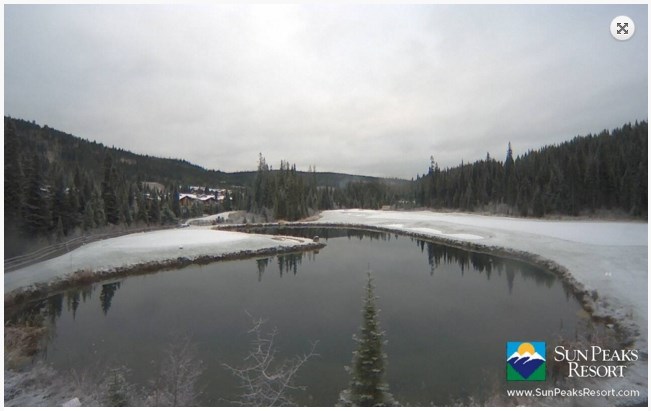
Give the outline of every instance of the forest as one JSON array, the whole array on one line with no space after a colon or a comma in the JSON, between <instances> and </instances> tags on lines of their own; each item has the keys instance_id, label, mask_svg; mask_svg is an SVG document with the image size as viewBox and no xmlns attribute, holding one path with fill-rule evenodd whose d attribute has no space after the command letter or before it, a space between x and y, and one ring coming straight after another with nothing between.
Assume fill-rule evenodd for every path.
<instances>
[{"instance_id":1,"label":"forest","mask_svg":"<svg viewBox=\"0 0 651 411\"><path fill-rule=\"evenodd\" d=\"M603 210L617 211L631 217L647 218L648 184L648 165L647 161L648 125L646 121L625 125L610 132L606 129L597 135L579 136L563 144L546 146L515 157L509 143L504 161L491 158L489 154L482 160L452 168L440 169L432 156L428 172L415 180L415 201L418 206L472 211L490 206L505 213L525 217L529 216L540 217L548 214L573 216Z\"/></svg>"},{"instance_id":2,"label":"forest","mask_svg":"<svg viewBox=\"0 0 651 411\"><path fill-rule=\"evenodd\" d=\"M347 208L377 209L384 207L401 209L422 208L487 212L526 217L591 214L604 211L631 218L647 218L647 148L648 126L646 121L627 124L611 131L605 130L596 135L578 136L570 141L537 149L515 156L509 144L503 161L489 156L476 162L440 169L433 155L427 172L411 180L392 179L319 172L313 167L303 172L284 159L275 170L260 153L256 171L228 173L216 170L207 170L186 161L139 155L79 138L32 122L5 117L5 217L5 258L84 234L146 226L172 225L188 218L235 209L246 210L260 216L261 221L298 220L328 209ZM179 197L191 185L227 189L224 201L207 209L200 205L182 206Z\"/></svg>"}]
</instances>

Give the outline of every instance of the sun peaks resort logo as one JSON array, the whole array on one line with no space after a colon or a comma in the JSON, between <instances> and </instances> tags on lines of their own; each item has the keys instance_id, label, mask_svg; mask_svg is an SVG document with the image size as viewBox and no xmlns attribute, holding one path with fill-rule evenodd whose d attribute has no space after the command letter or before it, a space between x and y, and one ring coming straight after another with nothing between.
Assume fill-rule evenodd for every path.
<instances>
[{"instance_id":1,"label":"sun peaks resort logo","mask_svg":"<svg viewBox=\"0 0 651 411\"><path fill-rule=\"evenodd\" d=\"M507 381L545 381L546 375L546 347L545 342L507 342L506 349L506 377Z\"/></svg>"}]
</instances>

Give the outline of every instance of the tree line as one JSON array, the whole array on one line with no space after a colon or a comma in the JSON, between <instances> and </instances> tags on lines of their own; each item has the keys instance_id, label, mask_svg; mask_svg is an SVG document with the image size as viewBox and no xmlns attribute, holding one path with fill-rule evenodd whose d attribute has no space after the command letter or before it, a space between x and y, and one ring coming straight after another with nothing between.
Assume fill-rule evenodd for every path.
<instances>
[{"instance_id":1,"label":"tree line","mask_svg":"<svg viewBox=\"0 0 651 411\"><path fill-rule=\"evenodd\" d=\"M577 215L605 210L639 218L647 218L648 186L647 157L648 123L644 121L625 125L612 131L605 130L597 135L579 136L565 143L546 146L515 157L509 142L504 161L493 158L487 153L486 158L472 163L441 169L433 156L427 173L413 180L390 185L383 181L350 181L344 187L318 186L314 171L301 175L287 161L281 161L280 170L273 172L261 153L255 180L249 192L248 210L278 219L297 220L323 210L342 208L378 209L384 206L403 208L421 207L470 211L488 211L525 217L542 217L546 215Z\"/></svg>"},{"instance_id":2,"label":"tree line","mask_svg":"<svg viewBox=\"0 0 651 411\"><path fill-rule=\"evenodd\" d=\"M179 188L183 179L171 180L160 190L146 183L147 174L130 174L123 161L117 161L109 150L105 149L101 164L86 168L77 155L61 149L61 141L52 138L50 129L45 127L36 131L27 128L19 134L14 120L5 117L5 163L4 167L5 179L4 215L5 227L5 258L23 253L37 246L92 232L130 227L175 224L179 219L202 216L204 212L215 213L229 210L234 205L242 207L239 203L240 194L238 190L227 191L228 201L207 207L199 203L186 206L181 206ZM42 134L39 139L29 135L35 132ZM79 144L82 151L88 149L88 144Z\"/></svg>"},{"instance_id":3,"label":"tree line","mask_svg":"<svg viewBox=\"0 0 651 411\"><path fill-rule=\"evenodd\" d=\"M648 185L648 165L647 161L648 123L643 122L625 125L610 132L605 130L598 134L575 138L570 141L529 151L523 155L515 158L509 142L504 162L498 161L487 154L486 159L441 170L433 157L428 172L415 180L415 204L426 207L468 210L496 210L515 215L541 217L548 214L577 215L582 212L590 213L599 210L615 210L634 217L647 217Z\"/></svg>"},{"instance_id":4,"label":"tree line","mask_svg":"<svg viewBox=\"0 0 651 411\"><path fill-rule=\"evenodd\" d=\"M279 169L275 170L268 164L262 154L259 154L259 161L254 181L247 191L245 203L248 211L262 215L265 221L278 220L294 221L310 216L322 210L346 208L358 208L377 209L386 204L396 203L402 194L409 193L408 182L388 184L381 179L360 179L347 182L343 187L339 183L332 186L318 184L319 179L315 167L310 166L307 173L298 172L295 164L290 165L289 161L281 160ZM401 190L394 187L401 187Z\"/></svg>"},{"instance_id":5,"label":"tree line","mask_svg":"<svg viewBox=\"0 0 651 411\"><path fill-rule=\"evenodd\" d=\"M480 161L441 169L432 156L428 171L414 180L393 180L317 172L314 167L303 173L284 159L274 170L260 153L256 173L249 178L242 173L231 173L248 182L241 186L231 185L224 203L206 208L200 204L181 206L180 187L191 185L219 186L229 174L205 170L182 161L140 156L70 136L47 127L5 117L5 256L10 257L41 245L89 232L143 225L173 224L181 219L234 209L245 210L260 215L263 221L285 220L296 221L325 210L343 208L378 209L386 205L401 209L418 207L474 211L486 211L522 216L575 215L606 210L638 218L647 218L648 185L647 162L648 125L646 121L627 124L611 131L605 130L596 135L580 136L561 144L547 146L515 156L509 143L504 162L488 155ZM147 181L161 183L165 189L159 190Z\"/></svg>"}]
</instances>

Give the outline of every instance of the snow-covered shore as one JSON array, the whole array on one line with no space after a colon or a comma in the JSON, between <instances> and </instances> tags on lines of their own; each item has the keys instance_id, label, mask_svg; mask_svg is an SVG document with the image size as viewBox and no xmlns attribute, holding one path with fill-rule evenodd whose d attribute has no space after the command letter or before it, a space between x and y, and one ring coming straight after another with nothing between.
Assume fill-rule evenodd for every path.
<instances>
[{"instance_id":1,"label":"snow-covered shore","mask_svg":"<svg viewBox=\"0 0 651 411\"><path fill-rule=\"evenodd\" d=\"M644 222L564 221L525 219L458 213L440 213L425 211L402 212L397 211L349 210L323 211L320 218L307 224L327 224L363 226L495 249L512 250L532 254L560 265L590 294L599 295L594 304L594 313L601 317L612 318L632 333L634 346L640 353L640 359L628 366L625 378L593 380L584 386L599 389L638 389L643 397L631 398L609 398L605 397L581 398L578 405L607 405L640 404L647 400L648 388L648 224ZM134 234L88 244L65 255L5 274L5 293L39 282L46 282L79 270L105 271L150 262L249 251L276 249L280 251L299 244L310 244L312 240L213 230L209 227L192 227ZM569 399L566 405L573 405L575 400ZM555 405L563 404L562 400L556 399Z\"/></svg>"},{"instance_id":2,"label":"snow-covered shore","mask_svg":"<svg viewBox=\"0 0 651 411\"><path fill-rule=\"evenodd\" d=\"M191 260L204 256L219 256L247 251L253 253L271 249L282 251L291 247L311 244L312 242L305 239L241 233L214 230L209 227L192 227L138 233L90 243L61 256L4 274L4 293L6 294L22 287L26 287L36 283L50 282L81 270L100 272L126 268L142 264L175 260L181 258Z\"/></svg>"},{"instance_id":3,"label":"snow-covered shore","mask_svg":"<svg viewBox=\"0 0 651 411\"><path fill-rule=\"evenodd\" d=\"M596 316L611 318L634 334L634 347L639 350L641 359L629 366L625 378L594 381L594 386L609 389L637 389L642 392L643 398L583 398L581 405L638 404L647 400L648 387L648 222L566 221L540 220L490 216L462 213L441 213L426 211L382 211L353 209L326 211L313 224L361 225L405 233L412 233L446 241L461 241L468 244L497 249L513 250L533 254L556 263L566 269L575 281L591 294L595 290L598 296L594 306Z\"/></svg>"}]
</instances>

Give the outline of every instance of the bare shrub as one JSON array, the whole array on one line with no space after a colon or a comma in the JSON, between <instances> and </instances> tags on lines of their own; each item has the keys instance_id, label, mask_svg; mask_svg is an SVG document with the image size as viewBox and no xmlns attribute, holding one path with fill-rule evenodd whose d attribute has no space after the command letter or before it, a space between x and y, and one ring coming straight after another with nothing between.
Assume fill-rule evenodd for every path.
<instances>
[{"instance_id":1,"label":"bare shrub","mask_svg":"<svg viewBox=\"0 0 651 411\"><path fill-rule=\"evenodd\" d=\"M231 371L240 383L239 387L243 390L240 399L231 401L234 405L254 407L271 406L293 406L297 405L291 397L291 392L297 390L305 390L304 386L295 385L296 375L300 368L312 357L318 354L314 353L317 342L313 343L309 352L301 356L297 356L292 360L276 361L275 337L279 334L276 328L264 335L262 328L265 320L252 318L253 325L248 333L253 335L250 352L244 360L244 365L237 367L226 364L222 365Z\"/></svg>"},{"instance_id":2,"label":"bare shrub","mask_svg":"<svg viewBox=\"0 0 651 411\"><path fill-rule=\"evenodd\" d=\"M171 343L166 350L165 355L158 378L151 382L151 388L145 400L145 406L191 406L196 405L196 400L201 393L197 388L197 382L203 371L203 366L201 361L197 359L196 348L187 336Z\"/></svg>"}]
</instances>

